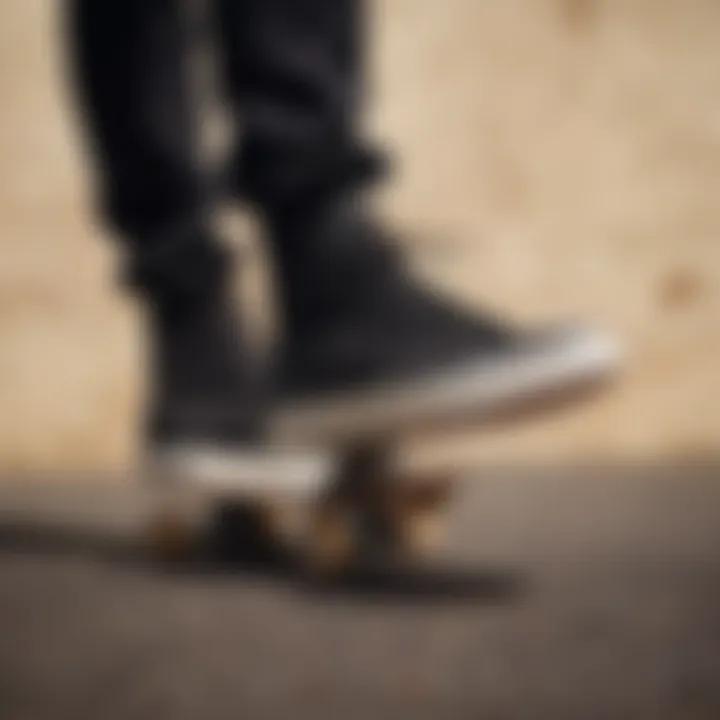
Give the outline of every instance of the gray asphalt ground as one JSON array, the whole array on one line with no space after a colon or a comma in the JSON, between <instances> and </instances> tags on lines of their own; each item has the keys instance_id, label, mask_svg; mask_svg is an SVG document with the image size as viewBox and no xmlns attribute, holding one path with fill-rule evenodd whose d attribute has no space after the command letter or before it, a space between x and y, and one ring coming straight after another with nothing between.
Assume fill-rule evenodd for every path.
<instances>
[{"instance_id":1,"label":"gray asphalt ground","mask_svg":"<svg viewBox=\"0 0 720 720\"><path fill-rule=\"evenodd\" d=\"M139 502L129 489L5 486L0 493L0 716L3 720L109 718L432 718L653 720L720 719L720 473L717 465L697 463L659 469L648 467L501 470L477 473L454 510L447 550L434 569L415 577L385 573L333 588L310 588L290 575L264 568L198 566L173 572L156 568L135 550Z\"/></svg>"}]
</instances>

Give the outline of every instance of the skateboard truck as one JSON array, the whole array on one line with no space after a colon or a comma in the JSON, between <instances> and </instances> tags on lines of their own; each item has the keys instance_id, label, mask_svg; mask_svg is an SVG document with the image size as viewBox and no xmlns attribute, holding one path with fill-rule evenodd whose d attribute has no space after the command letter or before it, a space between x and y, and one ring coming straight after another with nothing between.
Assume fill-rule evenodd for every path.
<instances>
[{"instance_id":1,"label":"skateboard truck","mask_svg":"<svg viewBox=\"0 0 720 720\"><path fill-rule=\"evenodd\" d=\"M235 557L244 561L293 557L302 571L314 577L333 577L360 566L377 563L415 561L432 552L441 540L441 514L451 500L452 482L447 475L403 475L398 471L393 444L386 441L367 441L344 448L334 475L319 494L304 498L302 503L284 503L281 497L240 496L230 492L212 496L209 511L199 513L177 498L160 506L152 516L148 528L148 545L154 557L163 562L181 562L200 555Z\"/></svg>"}]
</instances>

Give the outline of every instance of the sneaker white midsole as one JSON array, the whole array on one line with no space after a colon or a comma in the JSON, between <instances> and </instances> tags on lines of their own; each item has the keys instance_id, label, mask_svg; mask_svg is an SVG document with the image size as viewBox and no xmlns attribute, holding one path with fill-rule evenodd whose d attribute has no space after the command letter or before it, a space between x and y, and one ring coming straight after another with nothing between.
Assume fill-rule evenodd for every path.
<instances>
[{"instance_id":1,"label":"sneaker white midsole","mask_svg":"<svg viewBox=\"0 0 720 720\"><path fill-rule=\"evenodd\" d=\"M149 458L146 468L152 480L163 487L182 487L210 493L236 493L251 496L280 493L298 494L302 495L319 491L328 481L333 471L333 465L328 455L304 450L248 449L224 448L209 444L179 444L157 449Z\"/></svg>"},{"instance_id":2,"label":"sneaker white midsole","mask_svg":"<svg viewBox=\"0 0 720 720\"><path fill-rule=\"evenodd\" d=\"M452 422L453 417L471 414L477 421L510 407L521 406L524 402L589 384L609 376L619 366L621 354L617 344L606 336L588 331L569 331L564 341L538 352L519 354L515 357L492 360L486 358L445 369L439 374L327 401L317 400L287 406L277 413L274 431L280 437L305 442L335 442L368 436L380 436L384 433L402 433L412 427L441 420Z\"/></svg>"}]
</instances>

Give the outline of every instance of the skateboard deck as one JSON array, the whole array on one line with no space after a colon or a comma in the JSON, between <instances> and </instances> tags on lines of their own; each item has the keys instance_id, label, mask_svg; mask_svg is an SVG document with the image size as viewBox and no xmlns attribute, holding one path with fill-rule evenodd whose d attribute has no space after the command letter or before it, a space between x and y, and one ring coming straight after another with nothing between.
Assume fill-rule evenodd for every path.
<instances>
[{"instance_id":1,"label":"skateboard deck","mask_svg":"<svg viewBox=\"0 0 720 720\"><path fill-rule=\"evenodd\" d=\"M340 460L323 483L309 487L247 487L231 481L206 483L198 479L159 488L147 525L147 545L153 556L163 562L181 562L205 554L217 557L234 557L250 560L279 559L290 560L306 573L319 576L332 576L363 564L392 559L414 562L432 554L442 541L442 519L454 493L453 473L403 474L398 471L394 455L394 443L375 440L342 449Z\"/></svg>"},{"instance_id":2,"label":"skateboard deck","mask_svg":"<svg viewBox=\"0 0 720 720\"><path fill-rule=\"evenodd\" d=\"M195 480L185 489L205 500L205 512L193 515L176 495L170 505L163 505L150 524L150 544L162 557L185 557L212 526L226 540L239 533L238 545L251 546L251 529L259 542L292 549L306 571L323 575L337 573L368 560L398 557L413 560L425 557L442 541L442 517L452 497L456 479L451 472L428 476L404 475L397 470L395 452L399 442L410 434L439 425L448 429L466 424L476 426L525 420L574 404L604 389L615 365L613 347L592 337L576 346L576 352L539 368L523 366L522 383L516 367L511 373L496 372L491 383L482 373L476 373L472 387L464 376L444 384L445 408L454 408L450 415L418 406L418 423L399 423L400 416L391 412L392 397L378 406L376 398L358 413L365 419L334 412L321 419L323 445L332 447L339 463L320 486L293 493L257 483L254 488L242 487L230 475L223 484L210 486ZM303 443L313 444L313 422L296 423L299 433L310 433ZM407 416L408 400L405 396L403 413ZM420 424L421 416L433 422ZM345 415L347 423L335 421ZM474 391L465 399L469 387Z\"/></svg>"}]
</instances>

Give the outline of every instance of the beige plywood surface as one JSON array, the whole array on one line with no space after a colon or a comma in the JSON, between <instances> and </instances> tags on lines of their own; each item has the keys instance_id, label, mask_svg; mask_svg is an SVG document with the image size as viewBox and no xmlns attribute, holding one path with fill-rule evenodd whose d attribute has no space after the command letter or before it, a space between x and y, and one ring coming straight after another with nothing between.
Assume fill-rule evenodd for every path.
<instances>
[{"instance_id":1,"label":"beige plywood surface","mask_svg":"<svg viewBox=\"0 0 720 720\"><path fill-rule=\"evenodd\" d=\"M420 271L470 304L486 304L530 321L562 315L587 316L623 337L630 353L627 371L616 391L598 404L529 428L458 441L466 451L526 459L714 453L720 445L720 107L720 3L709 0L377 0L376 17L373 127L392 144L403 163L386 197L386 210L417 244L414 250ZM113 290L114 251L90 221L86 198L88 181L74 127L56 15L62 4L38 0L5 0L0 11L0 472L121 469L136 455L135 422L140 404L142 351L134 308Z\"/></svg>"}]
</instances>

